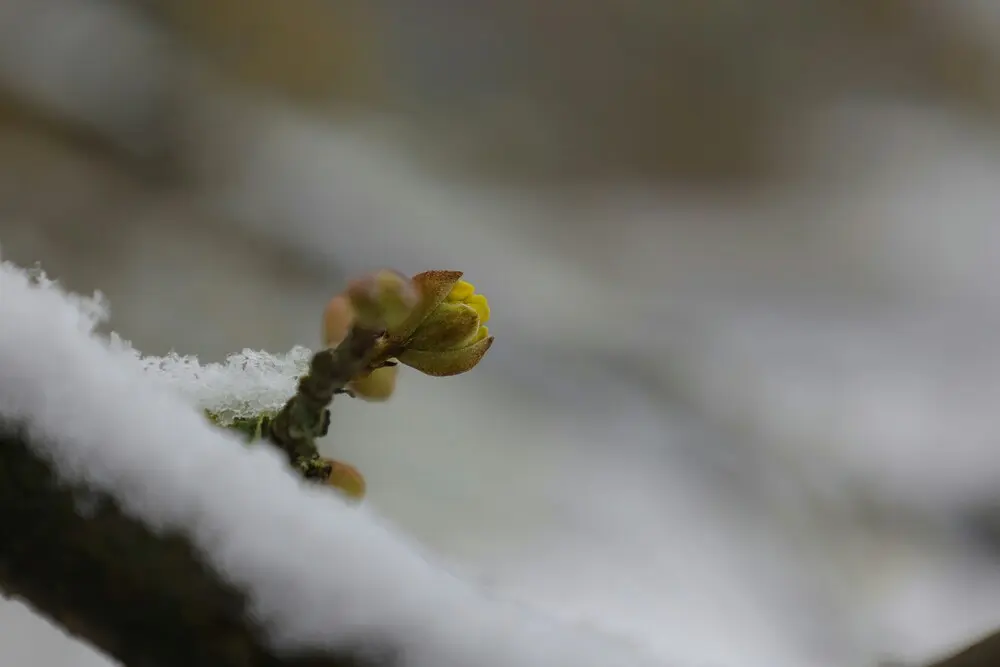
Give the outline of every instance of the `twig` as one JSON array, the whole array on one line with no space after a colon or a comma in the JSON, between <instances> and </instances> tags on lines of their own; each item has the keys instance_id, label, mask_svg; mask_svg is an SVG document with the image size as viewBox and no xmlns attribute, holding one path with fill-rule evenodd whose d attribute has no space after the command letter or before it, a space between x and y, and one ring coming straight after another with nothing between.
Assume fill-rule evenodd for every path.
<instances>
[{"instance_id":1,"label":"twig","mask_svg":"<svg viewBox=\"0 0 1000 667\"><path fill-rule=\"evenodd\" d=\"M335 348L322 350L314 354L308 372L299 381L297 391L267 425L265 438L285 453L291 463L309 479L326 479L330 472L330 464L320 457L315 441L324 435L329 425L328 407L337 393L342 391L349 381L365 369L371 361L380 332L354 328L349 333L346 339Z\"/></svg>"}]
</instances>

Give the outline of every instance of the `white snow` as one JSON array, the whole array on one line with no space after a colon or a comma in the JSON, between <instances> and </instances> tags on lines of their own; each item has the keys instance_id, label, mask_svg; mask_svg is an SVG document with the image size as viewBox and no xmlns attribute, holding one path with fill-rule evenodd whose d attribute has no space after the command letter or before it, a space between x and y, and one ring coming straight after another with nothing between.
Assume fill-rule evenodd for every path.
<instances>
[{"instance_id":1,"label":"white snow","mask_svg":"<svg viewBox=\"0 0 1000 667\"><path fill-rule=\"evenodd\" d=\"M276 412L295 391L297 379L307 369L312 353L308 348L297 346L287 353L279 355L246 349L240 353L229 355L224 363L202 364L195 356L172 353L162 357L139 357L140 362L147 373L158 382L165 383L178 393L186 397L197 407L213 411L219 423L227 423L236 418Z\"/></svg>"},{"instance_id":2,"label":"white snow","mask_svg":"<svg viewBox=\"0 0 1000 667\"><path fill-rule=\"evenodd\" d=\"M276 354L248 349L229 355L224 363L203 363L195 356L172 352L164 356L143 355L113 331L106 340L110 349L134 357L152 380L170 388L200 410L212 410L218 422L224 424L236 419L276 412L295 391L298 378L307 369L312 353L308 348L297 346L287 353ZM102 293L96 292L90 297L64 292L56 281L51 280L39 265L21 273L41 289L56 291L77 309L76 327L88 334L110 319L110 305ZM8 269L18 272L11 264Z\"/></svg>"},{"instance_id":3,"label":"white snow","mask_svg":"<svg viewBox=\"0 0 1000 667\"><path fill-rule=\"evenodd\" d=\"M444 667L451 665L614 667L658 664L640 647L629 645L593 627L573 627L461 581L400 532L367 509L348 506L333 491L304 484L284 466L279 455L264 447L248 448L234 436L212 427L192 405L217 389L228 389L239 365L199 367L193 359L167 358L167 383L150 380L149 365L116 336L107 341L92 333L105 311L102 301L71 298L44 279L31 283L28 273L6 262L0 268L0 418L24 424L40 454L51 457L65 479L84 482L118 496L129 513L156 528L179 528L185 531L218 570L250 594L252 613L264 621L277 650L341 646L364 638L402 650L406 665ZM255 369L246 382L269 378L261 394L243 394L240 400L270 402L288 387L305 351L299 350L284 358L263 360L249 353L242 359ZM183 380L204 379L204 387L185 396L175 390Z\"/></svg>"}]
</instances>

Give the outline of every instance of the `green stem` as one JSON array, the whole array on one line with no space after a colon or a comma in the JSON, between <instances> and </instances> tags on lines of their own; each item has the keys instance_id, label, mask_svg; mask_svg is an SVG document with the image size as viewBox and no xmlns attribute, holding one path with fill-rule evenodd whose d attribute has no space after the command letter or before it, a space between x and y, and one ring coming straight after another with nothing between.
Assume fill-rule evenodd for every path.
<instances>
[{"instance_id":1,"label":"green stem","mask_svg":"<svg viewBox=\"0 0 1000 667\"><path fill-rule=\"evenodd\" d=\"M376 345L380 336L379 332L354 328L337 347L316 352L311 360L309 370L299 381L297 391L267 425L265 438L285 453L291 463L300 469L307 478L329 476L329 465L321 462L315 441L324 435L329 425L328 407L336 394L369 365L376 351Z\"/></svg>"}]
</instances>

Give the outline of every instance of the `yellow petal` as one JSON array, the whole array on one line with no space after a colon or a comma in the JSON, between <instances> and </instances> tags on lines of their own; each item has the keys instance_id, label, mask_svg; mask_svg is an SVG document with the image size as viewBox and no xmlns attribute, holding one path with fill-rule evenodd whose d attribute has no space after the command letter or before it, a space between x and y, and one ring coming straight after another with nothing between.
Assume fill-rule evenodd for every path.
<instances>
[{"instance_id":1,"label":"yellow petal","mask_svg":"<svg viewBox=\"0 0 1000 667\"><path fill-rule=\"evenodd\" d=\"M447 301L465 301L475 293L475 287L470 283L460 279L452 288L447 297Z\"/></svg>"},{"instance_id":2,"label":"yellow petal","mask_svg":"<svg viewBox=\"0 0 1000 667\"><path fill-rule=\"evenodd\" d=\"M354 499L359 500L364 498L366 494L366 481L363 476L354 466L333 460L327 459L332 466L331 473L327 481L328 484L338 489L348 496Z\"/></svg>"},{"instance_id":3,"label":"yellow petal","mask_svg":"<svg viewBox=\"0 0 1000 667\"><path fill-rule=\"evenodd\" d=\"M466 299L465 302L476 310L479 315L481 323L485 323L489 321L490 317L490 309L486 297L481 294L474 294Z\"/></svg>"},{"instance_id":4,"label":"yellow petal","mask_svg":"<svg viewBox=\"0 0 1000 667\"><path fill-rule=\"evenodd\" d=\"M442 377L456 375L466 372L476 366L489 349L493 342L494 337L488 337L457 349L431 351L408 349L399 355L399 362L431 376Z\"/></svg>"},{"instance_id":5,"label":"yellow petal","mask_svg":"<svg viewBox=\"0 0 1000 667\"><path fill-rule=\"evenodd\" d=\"M436 350L461 347L472 341L480 326L480 319L475 309L464 303L443 302L417 327L406 347L422 350Z\"/></svg>"},{"instance_id":6,"label":"yellow petal","mask_svg":"<svg viewBox=\"0 0 1000 667\"><path fill-rule=\"evenodd\" d=\"M410 279L420 296L419 302L413 309L406 321L389 331L390 336L394 339L401 341L408 339L429 314L445 300L452 289L464 274L460 271L432 270L415 275Z\"/></svg>"},{"instance_id":7,"label":"yellow petal","mask_svg":"<svg viewBox=\"0 0 1000 667\"><path fill-rule=\"evenodd\" d=\"M347 386L357 397L370 402L379 402L387 400L394 393L399 367L394 365L376 369L365 375L355 378Z\"/></svg>"}]
</instances>

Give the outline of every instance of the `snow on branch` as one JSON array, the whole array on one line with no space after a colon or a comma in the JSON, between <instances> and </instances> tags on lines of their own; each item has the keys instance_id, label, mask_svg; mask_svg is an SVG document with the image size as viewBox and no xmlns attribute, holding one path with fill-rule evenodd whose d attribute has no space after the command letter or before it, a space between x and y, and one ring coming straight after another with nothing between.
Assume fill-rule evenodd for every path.
<instances>
[{"instance_id":1,"label":"snow on branch","mask_svg":"<svg viewBox=\"0 0 1000 667\"><path fill-rule=\"evenodd\" d=\"M0 534L0 588L25 598L40 611L127 664L176 665L181 657L197 665L346 665L360 659L404 667L639 667L658 664L636 648L589 630L563 625L537 611L504 602L454 577L399 531L364 506L352 505L331 489L304 481L275 447L248 447L239 436L210 424L202 410L210 405L238 414L278 405L294 391L309 354L302 349L280 358L247 352L223 365L201 365L191 358L144 359L119 337L101 338L93 330L106 312L102 300L69 296L45 279L4 262L0 269ZM175 652L161 663L141 653L157 646ZM183 645L198 637L214 637L213 643L184 652Z\"/></svg>"}]
</instances>

